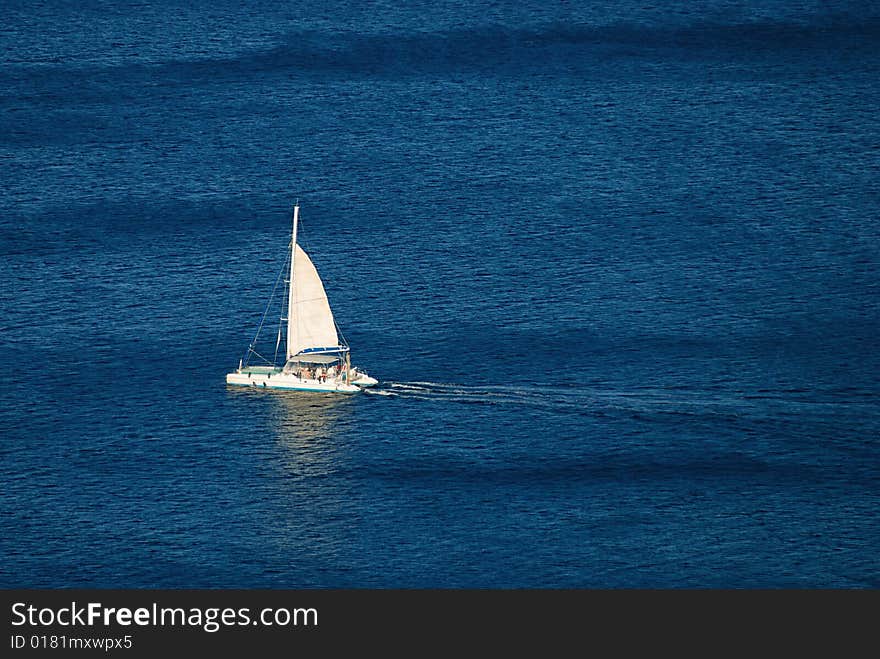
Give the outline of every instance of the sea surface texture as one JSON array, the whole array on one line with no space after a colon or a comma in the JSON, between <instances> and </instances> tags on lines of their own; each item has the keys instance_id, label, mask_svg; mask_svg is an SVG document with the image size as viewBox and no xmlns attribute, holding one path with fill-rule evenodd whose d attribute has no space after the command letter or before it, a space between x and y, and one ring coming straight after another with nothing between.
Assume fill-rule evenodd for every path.
<instances>
[{"instance_id":1,"label":"sea surface texture","mask_svg":"<svg viewBox=\"0 0 880 659\"><path fill-rule=\"evenodd\" d=\"M143 588L878 588L880 582L880 9L876 2L370 2L5 2L0 32L0 343L5 364L0 386L0 586ZM351 396L254 391L224 384L252 339L284 258L295 200L301 204L301 243L313 258L355 362L381 381L374 390ZM276 316L263 339L274 348Z\"/></svg>"}]
</instances>

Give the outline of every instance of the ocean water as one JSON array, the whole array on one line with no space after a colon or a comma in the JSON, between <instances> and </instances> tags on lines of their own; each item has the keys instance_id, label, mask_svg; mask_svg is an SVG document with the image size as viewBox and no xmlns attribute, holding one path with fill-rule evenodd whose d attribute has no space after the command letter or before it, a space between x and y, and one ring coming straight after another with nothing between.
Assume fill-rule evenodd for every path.
<instances>
[{"instance_id":1,"label":"ocean water","mask_svg":"<svg viewBox=\"0 0 880 659\"><path fill-rule=\"evenodd\" d=\"M372 2L35 3L6 0L0 34L0 340L6 364L0 391L0 586L146 588L545 588L875 588L880 586L880 113L880 10L875 3L706 2L702 3ZM301 203L301 242L312 255L356 362L382 381L375 390L349 397L232 389L223 382L250 342L283 259L294 200Z\"/></svg>"}]
</instances>

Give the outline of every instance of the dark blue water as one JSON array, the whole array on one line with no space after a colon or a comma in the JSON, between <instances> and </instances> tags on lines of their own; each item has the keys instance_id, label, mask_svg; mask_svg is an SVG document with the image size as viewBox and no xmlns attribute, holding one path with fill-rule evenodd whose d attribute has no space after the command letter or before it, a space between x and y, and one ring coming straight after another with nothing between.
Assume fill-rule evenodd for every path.
<instances>
[{"instance_id":1,"label":"dark blue water","mask_svg":"<svg viewBox=\"0 0 880 659\"><path fill-rule=\"evenodd\" d=\"M875 3L702 3L525 3L264 3L216 1L148 4L5 2L0 35L0 260L4 373L0 381L0 587L879 587L880 583L880 113L880 12ZM232 390L223 383L252 337L282 261L294 199L302 203L302 242L312 255L356 362L382 381L376 391L352 397Z\"/></svg>"}]
</instances>

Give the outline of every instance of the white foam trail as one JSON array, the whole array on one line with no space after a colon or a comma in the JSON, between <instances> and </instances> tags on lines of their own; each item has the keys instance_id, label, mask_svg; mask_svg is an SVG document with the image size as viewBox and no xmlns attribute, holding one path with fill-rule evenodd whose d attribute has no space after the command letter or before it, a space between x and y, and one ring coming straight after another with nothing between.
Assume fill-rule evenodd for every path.
<instances>
[{"instance_id":1,"label":"white foam trail","mask_svg":"<svg viewBox=\"0 0 880 659\"><path fill-rule=\"evenodd\" d=\"M534 391L520 387L492 385L471 385L459 383L439 383L414 381L410 383L391 383L392 387L419 389L439 394L448 393L469 393L492 394L497 392L508 393L521 393L532 395Z\"/></svg>"},{"instance_id":2,"label":"white foam trail","mask_svg":"<svg viewBox=\"0 0 880 659\"><path fill-rule=\"evenodd\" d=\"M414 386L407 384L399 383L395 383L393 382L388 384L393 388L415 391L427 391L426 387L420 386Z\"/></svg>"},{"instance_id":3,"label":"white foam trail","mask_svg":"<svg viewBox=\"0 0 880 659\"><path fill-rule=\"evenodd\" d=\"M442 383L423 381L414 381L406 385L417 385L431 389L433 393L443 393L448 391L455 393L478 393L482 395L512 395L533 397L538 396L552 397L557 400L560 396L572 396L595 395L599 393L596 389L569 385L554 385L522 384L498 385L487 384L471 385L464 383Z\"/></svg>"},{"instance_id":4,"label":"white foam trail","mask_svg":"<svg viewBox=\"0 0 880 659\"><path fill-rule=\"evenodd\" d=\"M407 384L413 385L417 385L425 387L436 388L461 387L462 385L455 383L440 383L424 381L414 381Z\"/></svg>"},{"instance_id":5,"label":"white foam trail","mask_svg":"<svg viewBox=\"0 0 880 659\"><path fill-rule=\"evenodd\" d=\"M390 387L393 391L386 389L365 389L366 392L381 395L391 395L412 400L441 401L464 403L518 405L527 405L535 407L566 408L577 406L583 407L585 403L583 399L578 400L571 391L551 393L552 387L545 387L543 391L536 391L527 385L508 386L496 385L470 385L455 383L439 383L422 381L408 382L386 382L382 386Z\"/></svg>"},{"instance_id":6,"label":"white foam trail","mask_svg":"<svg viewBox=\"0 0 880 659\"><path fill-rule=\"evenodd\" d=\"M715 397L697 392L683 392L659 388L649 388L629 390L614 390L593 386L580 386L574 382L557 385L522 383L500 385L488 384L469 384L446 382L414 381L410 382L384 382L385 386L391 387L394 391L366 390L379 395L392 395L416 400L525 406L549 409L600 412L636 413L717 414L732 414L739 415L753 404L739 398Z\"/></svg>"}]
</instances>

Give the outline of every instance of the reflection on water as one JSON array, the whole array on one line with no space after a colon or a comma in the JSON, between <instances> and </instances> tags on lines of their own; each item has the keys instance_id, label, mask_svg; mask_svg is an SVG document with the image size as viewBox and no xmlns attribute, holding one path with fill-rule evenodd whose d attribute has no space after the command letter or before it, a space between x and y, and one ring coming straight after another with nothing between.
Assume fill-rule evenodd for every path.
<instances>
[{"instance_id":1,"label":"reflection on water","mask_svg":"<svg viewBox=\"0 0 880 659\"><path fill-rule=\"evenodd\" d=\"M282 467L287 474L306 478L331 473L336 467L340 451L345 447L345 434L353 428L351 420L352 400L347 396L294 392L272 391L273 412L270 423L276 434L278 444L282 448L279 457Z\"/></svg>"},{"instance_id":2,"label":"reflection on water","mask_svg":"<svg viewBox=\"0 0 880 659\"><path fill-rule=\"evenodd\" d=\"M278 477L271 480L271 502L266 511L270 517L264 526L263 550L277 556L275 562L296 565L298 578L317 583L326 563L347 562L346 554L353 545L351 510L352 492L346 475L354 421L352 397L316 393L273 391L267 409L271 410L267 422L277 438L271 458Z\"/></svg>"},{"instance_id":3,"label":"reflection on water","mask_svg":"<svg viewBox=\"0 0 880 659\"><path fill-rule=\"evenodd\" d=\"M251 537L243 537L241 541L249 550L241 556L243 564L248 564L253 547L258 547L267 569L255 575L256 582L274 587L325 583L327 565L350 564L358 533L358 493L352 482L352 447L355 440L357 396L350 396L294 391L229 388L227 393L242 403L241 409L257 418L247 426L259 434L248 443L253 452L253 468L246 474L246 511L244 524L250 525Z\"/></svg>"}]
</instances>

